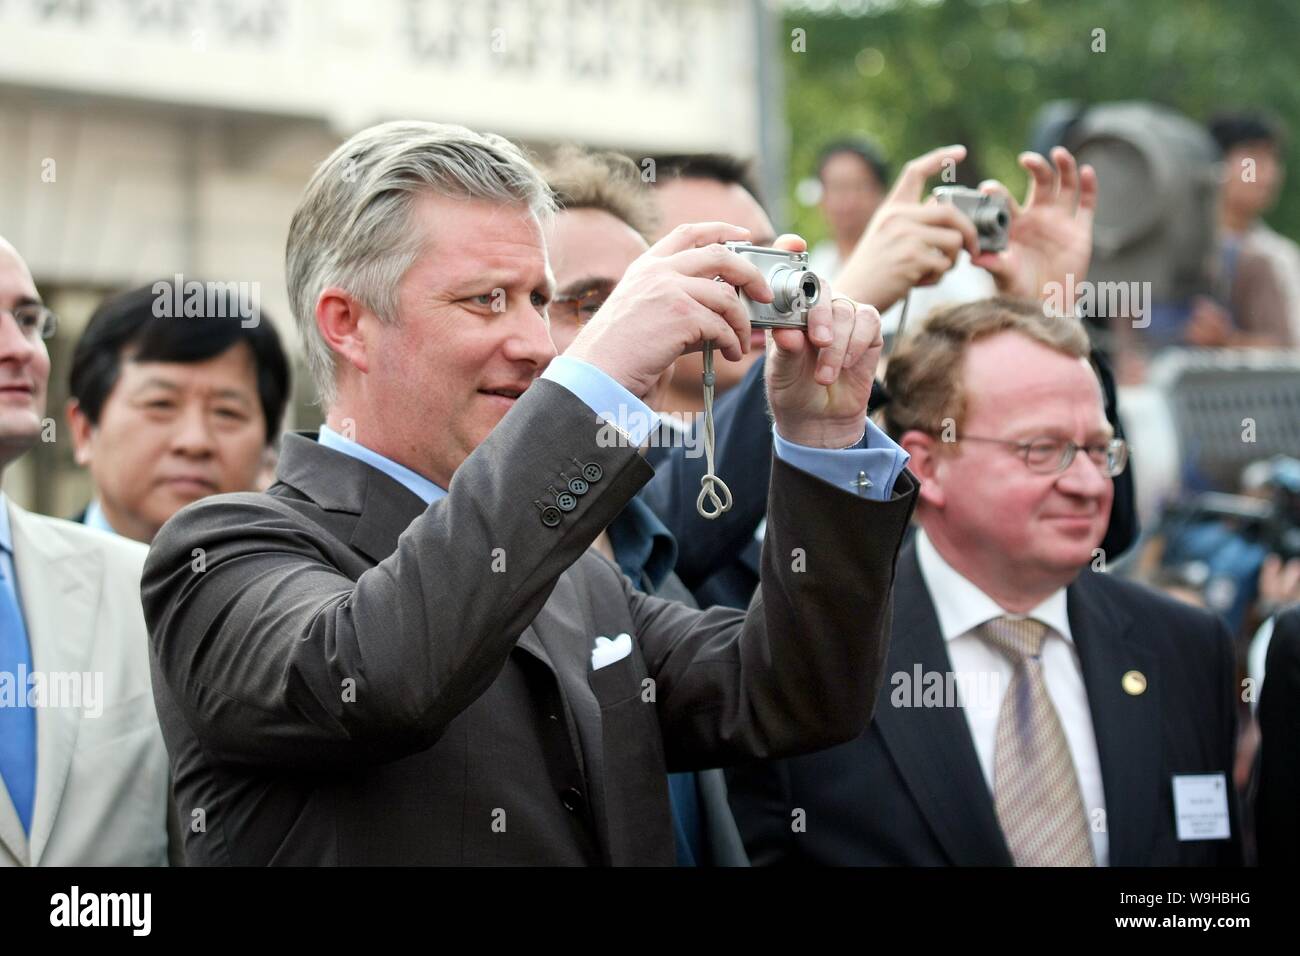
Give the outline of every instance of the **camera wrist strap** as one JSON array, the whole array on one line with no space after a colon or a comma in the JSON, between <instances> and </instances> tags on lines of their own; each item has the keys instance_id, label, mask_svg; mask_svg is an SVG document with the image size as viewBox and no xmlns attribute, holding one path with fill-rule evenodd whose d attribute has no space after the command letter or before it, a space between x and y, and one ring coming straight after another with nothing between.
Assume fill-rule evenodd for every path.
<instances>
[{"instance_id":1,"label":"camera wrist strap","mask_svg":"<svg viewBox=\"0 0 1300 956\"><path fill-rule=\"evenodd\" d=\"M732 494L726 484L715 472L715 433L713 408L715 387L714 358L714 343L708 340L703 347L704 448L706 459L706 471L701 480L702 489L697 499L697 512L706 519L715 519L730 509L733 503Z\"/></svg>"}]
</instances>

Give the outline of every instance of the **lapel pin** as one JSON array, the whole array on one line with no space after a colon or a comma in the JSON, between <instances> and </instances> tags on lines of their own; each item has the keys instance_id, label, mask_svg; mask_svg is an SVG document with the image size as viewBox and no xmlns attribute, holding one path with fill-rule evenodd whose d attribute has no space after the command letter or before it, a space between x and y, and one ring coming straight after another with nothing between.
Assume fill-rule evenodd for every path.
<instances>
[{"instance_id":1,"label":"lapel pin","mask_svg":"<svg viewBox=\"0 0 1300 956\"><path fill-rule=\"evenodd\" d=\"M1125 692L1132 696L1138 696L1144 693L1147 687L1147 679L1140 671L1134 670L1130 670L1124 674L1121 680L1121 684Z\"/></svg>"}]
</instances>

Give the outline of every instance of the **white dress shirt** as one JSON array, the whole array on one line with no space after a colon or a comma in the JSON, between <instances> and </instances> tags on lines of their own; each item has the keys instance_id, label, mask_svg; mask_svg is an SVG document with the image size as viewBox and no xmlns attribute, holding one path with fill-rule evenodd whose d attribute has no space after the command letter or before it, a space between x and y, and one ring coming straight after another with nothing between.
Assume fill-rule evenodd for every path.
<instances>
[{"instance_id":1,"label":"white dress shirt","mask_svg":"<svg viewBox=\"0 0 1300 956\"><path fill-rule=\"evenodd\" d=\"M916 552L921 574L934 605L973 742L989 789L993 792L997 723L1004 694L1014 674L1012 661L974 633L979 626L999 616L1028 617L1048 625L1049 631L1042 650L1042 670L1046 688L1063 728L1079 782L1097 866L1108 865L1108 839L1105 827L1105 799L1095 734L1081 668L1068 617L1065 587L1058 590L1026 615L1010 614L951 566L937 551L922 529L916 533ZM965 688L976 688L980 699L968 702L961 696Z\"/></svg>"},{"instance_id":2,"label":"white dress shirt","mask_svg":"<svg viewBox=\"0 0 1300 956\"><path fill-rule=\"evenodd\" d=\"M902 316L905 300L907 304L907 327L913 330L920 328L926 318L937 308L980 300L997 294L997 288L991 274L982 268L972 264L968 253L962 250L953 266L934 286L920 286L912 288L907 299L901 299L882 313L882 334L892 334L897 331Z\"/></svg>"}]
</instances>

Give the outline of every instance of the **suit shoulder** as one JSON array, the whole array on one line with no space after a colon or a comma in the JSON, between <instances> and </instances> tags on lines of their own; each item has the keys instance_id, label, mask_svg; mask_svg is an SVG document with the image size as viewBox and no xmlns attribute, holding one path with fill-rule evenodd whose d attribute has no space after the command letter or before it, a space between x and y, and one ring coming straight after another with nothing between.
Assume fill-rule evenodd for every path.
<instances>
[{"instance_id":1,"label":"suit shoulder","mask_svg":"<svg viewBox=\"0 0 1300 956\"><path fill-rule=\"evenodd\" d=\"M1209 610L1186 603L1147 585L1113 575L1086 571L1088 590L1095 588L1119 604L1149 633L1169 633L1180 639L1203 639L1214 644L1227 635L1226 627L1219 615Z\"/></svg>"},{"instance_id":2,"label":"suit shoulder","mask_svg":"<svg viewBox=\"0 0 1300 956\"><path fill-rule=\"evenodd\" d=\"M58 538L80 553L96 553L106 559L106 565L110 573L134 571L138 572L148 552L148 546L128 538L61 518L39 514L14 508L14 512L27 527L44 538Z\"/></svg>"},{"instance_id":3,"label":"suit shoulder","mask_svg":"<svg viewBox=\"0 0 1300 956\"><path fill-rule=\"evenodd\" d=\"M239 492L208 496L191 503L177 511L163 526L155 543L165 535L179 528L190 530L197 528L235 525L240 522L274 520L278 517L290 519L298 518L298 508L311 502L300 502L264 492Z\"/></svg>"}]
</instances>

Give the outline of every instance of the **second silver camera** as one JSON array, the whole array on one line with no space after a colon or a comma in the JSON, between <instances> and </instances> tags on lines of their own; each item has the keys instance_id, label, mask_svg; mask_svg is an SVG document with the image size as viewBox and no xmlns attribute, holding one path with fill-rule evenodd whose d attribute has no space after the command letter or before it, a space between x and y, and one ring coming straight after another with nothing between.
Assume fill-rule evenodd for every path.
<instances>
[{"instance_id":1,"label":"second silver camera","mask_svg":"<svg viewBox=\"0 0 1300 956\"><path fill-rule=\"evenodd\" d=\"M980 252L999 252L1007 248L1010 219L1007 203L1003 197L988 195L977 190L959 186L942 186L934 189L932 194L941 202L954 205L971 220L976 229Z\"/></svg>"}]
</instances>

